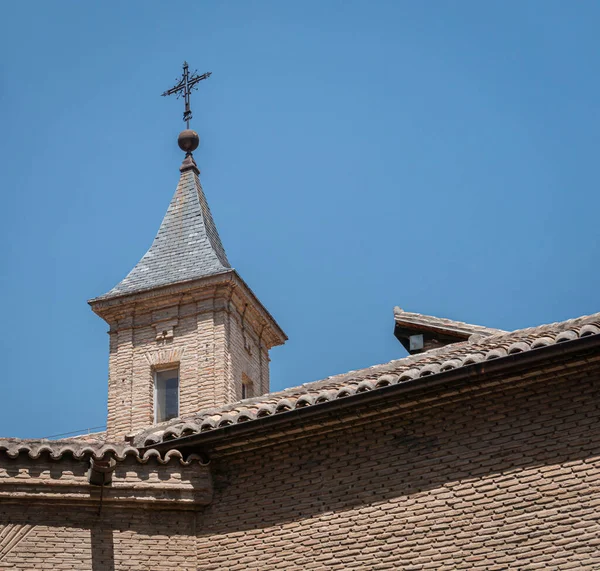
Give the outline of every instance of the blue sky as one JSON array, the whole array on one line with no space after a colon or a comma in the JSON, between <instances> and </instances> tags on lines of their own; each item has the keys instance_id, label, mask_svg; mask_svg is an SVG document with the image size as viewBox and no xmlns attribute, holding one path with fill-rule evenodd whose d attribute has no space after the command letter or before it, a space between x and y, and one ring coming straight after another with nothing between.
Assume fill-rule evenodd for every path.
<instances>
[{"instance_id":1,"label":"blue sky","mask_svg":"<svg viewBox=\"0 0 600 571\"><path fill-rule=\"evenodd\" d=\"M185 58L197 71L214 73L193 96L194 127L203 140L195 155L202 172L201 180L230 260L288 334L290 342L272 352L272 390L276 390L406 355L393 336L393 306L505 329L519 328L600 311L598 150L600 141L600 4L593 2L438 2L368 1L86 2L4 2L0 22L0 185L3 217L1 259L3 381L0 435L38 437L105 424L108 344L107 325L90 311L85 300L107 292L130 270L149 247L175 189L182 157L175 140L183 127L181 101L159 95L174 84Z\"/></svg>"}]
</instances>

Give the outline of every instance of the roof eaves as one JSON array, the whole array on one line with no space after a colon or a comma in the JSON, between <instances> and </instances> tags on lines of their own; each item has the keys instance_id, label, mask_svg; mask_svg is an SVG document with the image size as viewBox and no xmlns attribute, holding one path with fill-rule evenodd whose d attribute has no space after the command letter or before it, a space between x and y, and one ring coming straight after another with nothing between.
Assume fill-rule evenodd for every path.
<instances>
[{"instance_id":1,"label":"roof eaves","mask_svg":"<svg viewBox=\"0 0 600 571\"><path fill-rule=\"evenodd\" d=\"M120 463L129 457L133 457L138 463L145 464L154 459L160 464L165 465L172 461L179 460L180 464L186 466L201 457L184 457L178 450L171 450L163 454L156 450L148 450L141 453L139 449L125 443L100 441L85 441L77 439L50 440L39 439L0 438L0 450L10 459L15 460L23 453L31 460L43 460L46 454L53 461L59 461L66 458L73 458L77 460L82 460L92 458L96 460L103 460L111 457Z\"/></svg>"},{"instance_id":2,"label":"roof eaves","mask_svg":"<svg viewBox=\"0 0 600 571\"><path fill-rule=\"evenodd\" d=\"M286 410L275 410L273 414L260 417L249 422L225 424L213 430L203 431L140 447L140 451L145 452L154 449L162 452L177 448L203 447L225 442L232 439L245 438L265 430L273 430L296 421L339 413L343 409L363 407L384 403L388 405L395 399L402 398L408 393L444 385L449 385L462 380L469 379L474 383L481 382L495 375L501 375L504 380L509 371L515 373L525 368L530 368L557 357L565 357L600 351L600 333L591 335L508 355L489 361L474 363L470 365L404 381L373 388L335 399L304 407Z\"/></svg>"},{"instance_id":3,"label":"roof eaves","mask_svg":"<svg viewBox=\"0 0 600 571\"><path fill-rule=\"evenodd\" d=\"M126 300L131 300L138 301L143 299L152 298L171 293L173 289L181 290L190 289L197 284L202 284L210 280L217 280L226 276L232 276L238 273L232 268L228 268L221 272L189 279L183 280L160 286L150 287L133 292L121 293L112 295L106 294L88 300L87 303L92 306L102 304L102 302L108 302L117 304Z\"/></svg>"},{"instance_id":4,"label":"roof eaves","mask_svg":"<svg viewBox=\"0 0 600 571\"><path fill-rule=\"evenodd\" d=\"M395 324L409 328L421 329L429 331L436 331L442 333L446 332L450 334L456 333L467 337L473 334L478 334L486 336L502 333L507 333L504 330L466 323L445 318L404 311L404 310L396 306L394 309Z\"/></svg>"}]
</instances>

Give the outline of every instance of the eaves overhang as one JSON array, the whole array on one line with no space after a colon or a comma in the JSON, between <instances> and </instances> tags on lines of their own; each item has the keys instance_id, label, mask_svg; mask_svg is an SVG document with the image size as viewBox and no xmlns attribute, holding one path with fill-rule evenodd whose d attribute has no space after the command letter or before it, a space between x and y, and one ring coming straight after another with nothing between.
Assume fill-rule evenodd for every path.
<instances>
[{"instance_id":1,"label":"eaves overhang","mask_svg":"<svg viewBox=\"0 0 600 571\"><path fill-rule=\"evenodd\" d=\"M208 276L161 286L113 296L109 298L102 296L87 300L90 306L95 313L104 319L112 312L118 312L120 308L171 297L175 295L182 295L186 293L213 287L219 284L231 284L243 290L264 320L269 323L275 336L278 340L277 345L282 344L287 341L288 337L278 323L235 269L227 269L226 271Z\"/></svg>"},{"instance_id":2,"label":"eaves overhang","mask_svg":"<svg viewBox=\"0 0 600 571\"><path fill-rule=\"evenodd\" d=\"M242 423L223 426L216 429L153 444L139 448L141 452L152 449L162 452L172 449L189 451L193 449L207 452L216 447L225 447L238 441L248 442L254 439L264 439L266 433L278 433L295 427L301 430L309 424L318 424L332 418L341 421L343 417L353 418L357 415L375 414L383 406L388 408L423 392L437 391L441 395L444 391L465 382L469 389L476 389L478 385L495 378L500 382L524 372L528 373L535 368L541 369L568 359L584 358L591 355L600 355L600 334L595 334L493 359L468 365L364 392L356 393L343 398L281 412Z\"/></svg>"}]
</instances>

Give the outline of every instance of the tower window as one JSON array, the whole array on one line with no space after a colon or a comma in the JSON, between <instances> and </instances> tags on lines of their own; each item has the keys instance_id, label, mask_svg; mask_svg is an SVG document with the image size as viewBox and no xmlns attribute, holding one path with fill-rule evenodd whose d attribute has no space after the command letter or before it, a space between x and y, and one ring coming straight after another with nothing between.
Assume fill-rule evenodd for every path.
<instances>
[{"instance_id":1,"label":"tower window","mask_svg":"<svg viewBox=\"0 0 600 571\"><path fill-rule=\"evenodd\" d=\"M241 396L242 400L249 398L254 396L253 389L253 384L250 378L246 374L242 374L242 383L241 392L242 392Z\"/></svg>"},{"instance_id":2,"label":"tower window","mask_svg":"<svg viewBox=\"0 0 600 571\"><path fill-rule=\"evenodd\" d=\"M178 369L171 369L167 370L159 370L155 372L155 422L160 423L179 416L179 373Z\"/></svg>"}]
</instances>

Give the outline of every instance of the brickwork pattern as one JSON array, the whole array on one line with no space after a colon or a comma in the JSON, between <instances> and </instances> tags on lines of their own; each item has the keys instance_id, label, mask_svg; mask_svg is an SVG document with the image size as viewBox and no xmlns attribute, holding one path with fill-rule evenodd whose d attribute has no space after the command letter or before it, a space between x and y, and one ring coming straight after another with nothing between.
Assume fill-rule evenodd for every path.
<instances>
[{"instance_id":1,"label":"brickwork pattern","mask_svg":"<svg viewBox=\"0 0 600 571\"><path fill-rule=\"evenodd\" d=\"M438 407L415 410L332 434L270 446L213 461L216 494L213 503L198 515L198 569L204 571L230 570L396 570L459 569L482 570L527 569L600 569L600 381L596 367L569 377L550 376L522 386L502 389Z\"/></svg>"},{"instance_id":2,"label":"brickwork pattern","mask_svg":"<svg viewBox=\"0 0 600 571\"><path fill-rule=\"evenodd\" d=\"M39 507L35 506L25 507L0 506L0 534L6 529L30 530L15 545L0 558L0 569L9 569L21 571L43 570L68 571L161 571L175 569L183 571L197 570L197 563L194 550L195 514L188 512L150 512L142 510L114 511L104 510L99 514L97 508L87 508L75 510L47 506Z\"/></svg>"},{"instance_id":3,"label":"brickwork pattern","mask_svg":"<svg viewBox=\"0 0 600 571\"><path fill-rule=\"evenodd\" d=\"M112 323L110 335L109 384L107 435L109 439L116 439L154 424L154 371L159 367L173 366L179 368L180 386L180 417L190 416L199 411L241 399L243 373L251 379L259 395L269 391L268 348L257 327L238 309L242 303L231 300L232 292L224 288L196 299L191 295L176 300L167 298L159 305L137 306L134 313ZM166 339L160 336L161 323L169 323L173 333Z\"/></svg>"},{"instance_id":4,"label":"brickwork pattern","mask_svg":"<svg viewBox=\"0 0 600 571\"><path fill-rule=\"evenodd\" d=\"M600 380L597 356L586 363L568 361L524 374L520 380L485 384L474 392L462 392L458 386L434 400L416 393L394 411L331 425L307 437L303 428L286 434L284 440L233 449L220 446L210 465L214 489L212 503L195 511L163 511L76 507L0 502L0 570L149 571L171 569L207 571L336 570L529 570L558 569L597 570L600 566ZM11 479L26 478L18 459L8 470ZM83 477L67 460L63 468L66 476ZM43 470L47 463L27 460L31 469ZM48 481L58 479L51 471L40 475ZM125 465L119 477L132 477Z\"/></svg>"}]
</instances>

